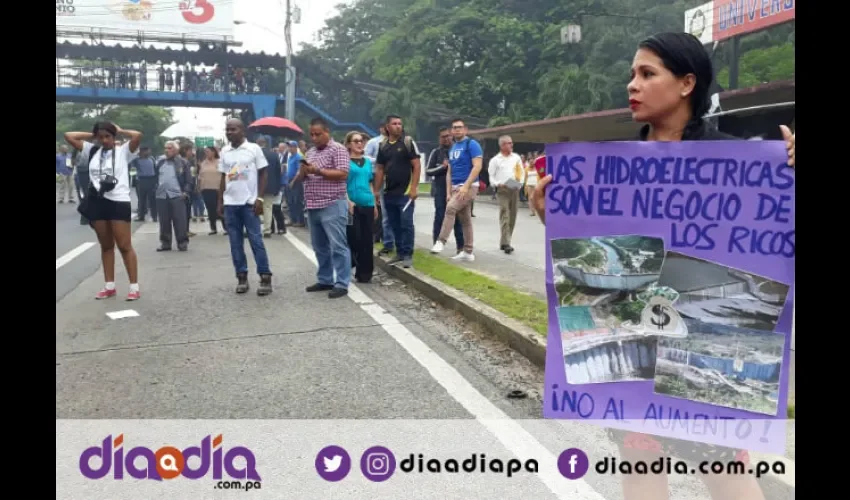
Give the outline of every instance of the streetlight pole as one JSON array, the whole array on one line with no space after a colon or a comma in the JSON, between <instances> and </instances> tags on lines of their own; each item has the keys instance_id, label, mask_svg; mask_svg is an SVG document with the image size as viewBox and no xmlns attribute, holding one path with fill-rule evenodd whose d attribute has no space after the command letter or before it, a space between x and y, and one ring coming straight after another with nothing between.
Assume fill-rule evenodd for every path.
<instances>
[{"instance_id":1,"label":"streetlight pole","mask_svg":"<svg viewBox=\"0 0 850 500\"><path fill-rule=\"evenodd\" d=\"M295 117L295 81L296 79L295 70L292 66L292 42L291 29L292 15L291 0L286 0L286 16L284 32L287 46L286 59L286 71L285 114L287 119L294 121Z\"/></svg>"}]
</instances>

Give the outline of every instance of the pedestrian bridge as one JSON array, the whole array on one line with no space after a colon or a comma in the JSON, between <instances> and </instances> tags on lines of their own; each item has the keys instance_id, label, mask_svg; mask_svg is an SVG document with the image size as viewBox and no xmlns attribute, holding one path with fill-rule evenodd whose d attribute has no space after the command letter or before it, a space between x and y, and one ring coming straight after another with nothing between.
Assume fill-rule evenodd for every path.
<instances>
[{"instance_id":1,"label":"pedestrian bridge","mask_svg":"<svg viewBox=\"0 0 850 500\"><path fill-rule=\"evenodd\" d=\"M658 281L660 273L648 274L636 274L614 275L589 273L580 268L569 266L565 261L556 265L557 270L566 277L577 284L597 289L608 290L619 290L628 291L639 290L652 283Z\"/></svg>"},{"instance_id":2,"label":"pedestrian bridge","mask_svg":"<svg viewBox=\"0 0 850 500\"><path fill-rule=\"evenodd\" d=\"M222 92L181 92L150 90L140 90L124 88L84 87L64 87L56 86L56 102L105 103L129 105L139 105L233 109L251 109L255 119L273 116L278 105L286 100L282 97L271 94L238 93ZM303 98L295 98L296 106L305 110L308 114L323 118L335 129L352 129L359 130L371 136L377 135L376 131L362 123L341 122Z\"/></svg>"}]
</instances>

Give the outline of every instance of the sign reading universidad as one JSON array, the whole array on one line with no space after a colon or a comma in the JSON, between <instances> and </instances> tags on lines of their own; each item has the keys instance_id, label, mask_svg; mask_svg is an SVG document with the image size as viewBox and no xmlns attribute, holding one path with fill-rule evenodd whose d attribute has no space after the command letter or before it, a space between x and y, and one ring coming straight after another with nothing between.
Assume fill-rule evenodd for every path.
<instances>
[{"instance_id":1,"label":"sign reading universidad","mask_svg":"<svg viewBox=\"0 0 850 500\"><path fill-rule=\"evenodd\" d=\"M553 176L546 198L547 272L549 319L544 417L604 421L606 427L724 446L783 453L786 417L795 273L795 171L789 166L783 141L702 141L698 142L625 142L552 144L546 147L547 172Z\"/></svg>"}]
</instances>

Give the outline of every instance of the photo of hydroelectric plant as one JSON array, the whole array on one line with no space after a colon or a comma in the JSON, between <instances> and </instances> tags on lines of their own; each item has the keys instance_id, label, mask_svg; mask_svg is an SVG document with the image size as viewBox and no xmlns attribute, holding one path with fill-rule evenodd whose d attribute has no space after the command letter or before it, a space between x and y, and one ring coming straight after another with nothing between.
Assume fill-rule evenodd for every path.
<instances>
[{"instance_id":1,"label":"photo of hydroelectric plant","mask_svg":"<svg viewBox=\"0 0 850 500\"><path fill-rule=\"evenodd\" d=\"M551 240L551 249L554 283L558 296L557 308L567 381L571 384L584 384L653 379L655 372L656 348L657 338L653 335L647 335L640 325L642 312L648 304L641 298L659 279L664 257L664 245L662 239L635 235Z\"/></svg>"}]
</instances>

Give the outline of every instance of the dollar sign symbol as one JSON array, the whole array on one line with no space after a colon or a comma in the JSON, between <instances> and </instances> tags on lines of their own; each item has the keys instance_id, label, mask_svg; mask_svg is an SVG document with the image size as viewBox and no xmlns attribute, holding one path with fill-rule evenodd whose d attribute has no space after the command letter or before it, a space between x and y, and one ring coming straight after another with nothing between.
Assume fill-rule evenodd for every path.
<instances>
[{"instance_id":1,"label":"dollar sign symbol","mask_svg":"<svg viewBox=\"0 0 850 500\"><path fill-rule=\"evenodd\" d=\"M672 321L670 315L665 312L665 307L659 304L655 304L651 309L652 313L657 316L650 320L652 324L656 326L660 330L664 330L662 329Z\"/></svg>"}]
</instances>

